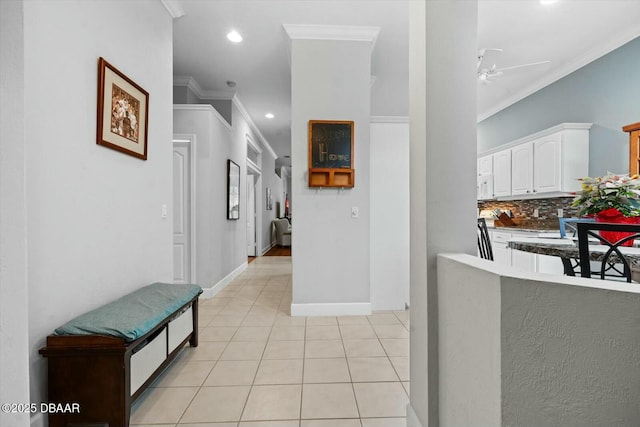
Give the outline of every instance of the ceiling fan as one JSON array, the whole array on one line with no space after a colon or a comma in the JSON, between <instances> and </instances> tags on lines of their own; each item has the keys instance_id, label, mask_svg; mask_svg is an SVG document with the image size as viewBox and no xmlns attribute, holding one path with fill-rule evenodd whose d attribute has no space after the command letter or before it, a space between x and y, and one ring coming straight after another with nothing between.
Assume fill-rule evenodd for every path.
<instances>
[{"instance_id":1,"label":"ceiling fan","mask_svg":"<svg viewBox=\"0 0 640 427\"><path fill-rule=\"evenodd\" d=\"M483 68L482 64L485 54L489 51L503 52L503 49L497 48L483 48L478 51L477 74L478 80L484 84L489 84L494 81L493 79L502 75L504 71L549 63L552 61L542 61L530 63L507 67L497 68L497 65L495 64L488 68Z\"/></svg>"}]
</instances>

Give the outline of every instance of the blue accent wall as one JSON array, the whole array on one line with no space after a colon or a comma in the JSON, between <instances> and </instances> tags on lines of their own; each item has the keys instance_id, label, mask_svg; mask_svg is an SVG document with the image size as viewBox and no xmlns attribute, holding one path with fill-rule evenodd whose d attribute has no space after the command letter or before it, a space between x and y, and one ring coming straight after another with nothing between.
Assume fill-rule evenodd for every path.
<instances>
[{"instance_id":1,"label":"blue accent wall","mask_svg":"<svg viewBox=\"0 0 640 427\"><path fill-rule=\"evenodd\" d=\"M478 123L478 149L479 153L564 122L580 122L593 123L590 133L590 141L589 172L590 176L600 176L607 172L624 173L628 172L628 134L622 131L622 126L640 121L640 36L628 43L490 117Z\"/></svg>"}]
</instances>

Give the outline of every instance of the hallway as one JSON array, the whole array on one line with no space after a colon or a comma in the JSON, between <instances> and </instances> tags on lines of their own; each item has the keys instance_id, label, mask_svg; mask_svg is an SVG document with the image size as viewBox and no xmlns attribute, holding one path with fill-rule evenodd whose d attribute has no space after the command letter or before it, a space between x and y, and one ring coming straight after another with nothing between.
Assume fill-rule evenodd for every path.
<instances>
[{"instance_id":1,"label":"hallway","mask_svg":"<svg viewBox=\"0 0 640 427\"><path fill-rule=\"evenodd\" d=\"M290 318L292 280L291 275L291 257L258 257L238 278L213 298L201 299L199 310L199 347L186 349L138 401L132 410L131 424L140 426L261 427L404 427L409 388L408 357L409 352L408 311L377 312L370 316Z\"/></svg>"}]
</instances>

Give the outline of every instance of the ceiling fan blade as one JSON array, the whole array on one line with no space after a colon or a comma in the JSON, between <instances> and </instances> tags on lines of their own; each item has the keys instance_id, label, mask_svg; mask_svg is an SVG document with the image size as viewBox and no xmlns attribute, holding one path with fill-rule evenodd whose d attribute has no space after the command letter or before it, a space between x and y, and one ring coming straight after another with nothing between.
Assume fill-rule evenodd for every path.
<instances>
[{"instance_id":1,"label":"ceiling fan blade","mask_svg":"<svg viewBox=\"0 0 640 427\"><path fill-rule=\"evenodd\" d=\"M548 61L543 61L525 64L515 66L507 67L497 69L493 70L496 72L500 72L502 71L515 69L532 66L540 65L552 62L547 60Z\"/></svg>"}]
</instances>

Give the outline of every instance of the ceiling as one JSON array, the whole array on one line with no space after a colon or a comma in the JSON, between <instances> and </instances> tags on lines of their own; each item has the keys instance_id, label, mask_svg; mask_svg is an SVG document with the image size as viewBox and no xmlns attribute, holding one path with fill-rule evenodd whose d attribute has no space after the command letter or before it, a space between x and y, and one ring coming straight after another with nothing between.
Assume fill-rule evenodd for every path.
<instances>
[{"instance_id":1,"label":"ceiling","mask_svg":"<svg viewBox=\"0 0 640 427\"><path fill-rule=\"evenodd\" d=\"M291 97L288 52L289 41L282 24L299 24L373 26L381 28L372 57L372 74L371 115L376 116L408 116L409 0L164 0L165 4L185 15L174 21L174 77L194 77L202 94L211 99L229 99L235 94L242 103L260 132L279 156L290 155L290 137ZM552 61L546 64L506 71L491 84L478 84L478 119L483 119L640 35L640 0L561 0L551 6L542 6L538 0L478 0L478 48L502 48L503 52L488 51L481 67L491 67L494 63L500 68L541 61ZM236 44L227 41L226 34L233 28L244 37L243 42ZM227 81L237 82L235 88L228 88ZM264 116L269 112L275 115L272 120Z\"/></svg>"}]
</instances>

